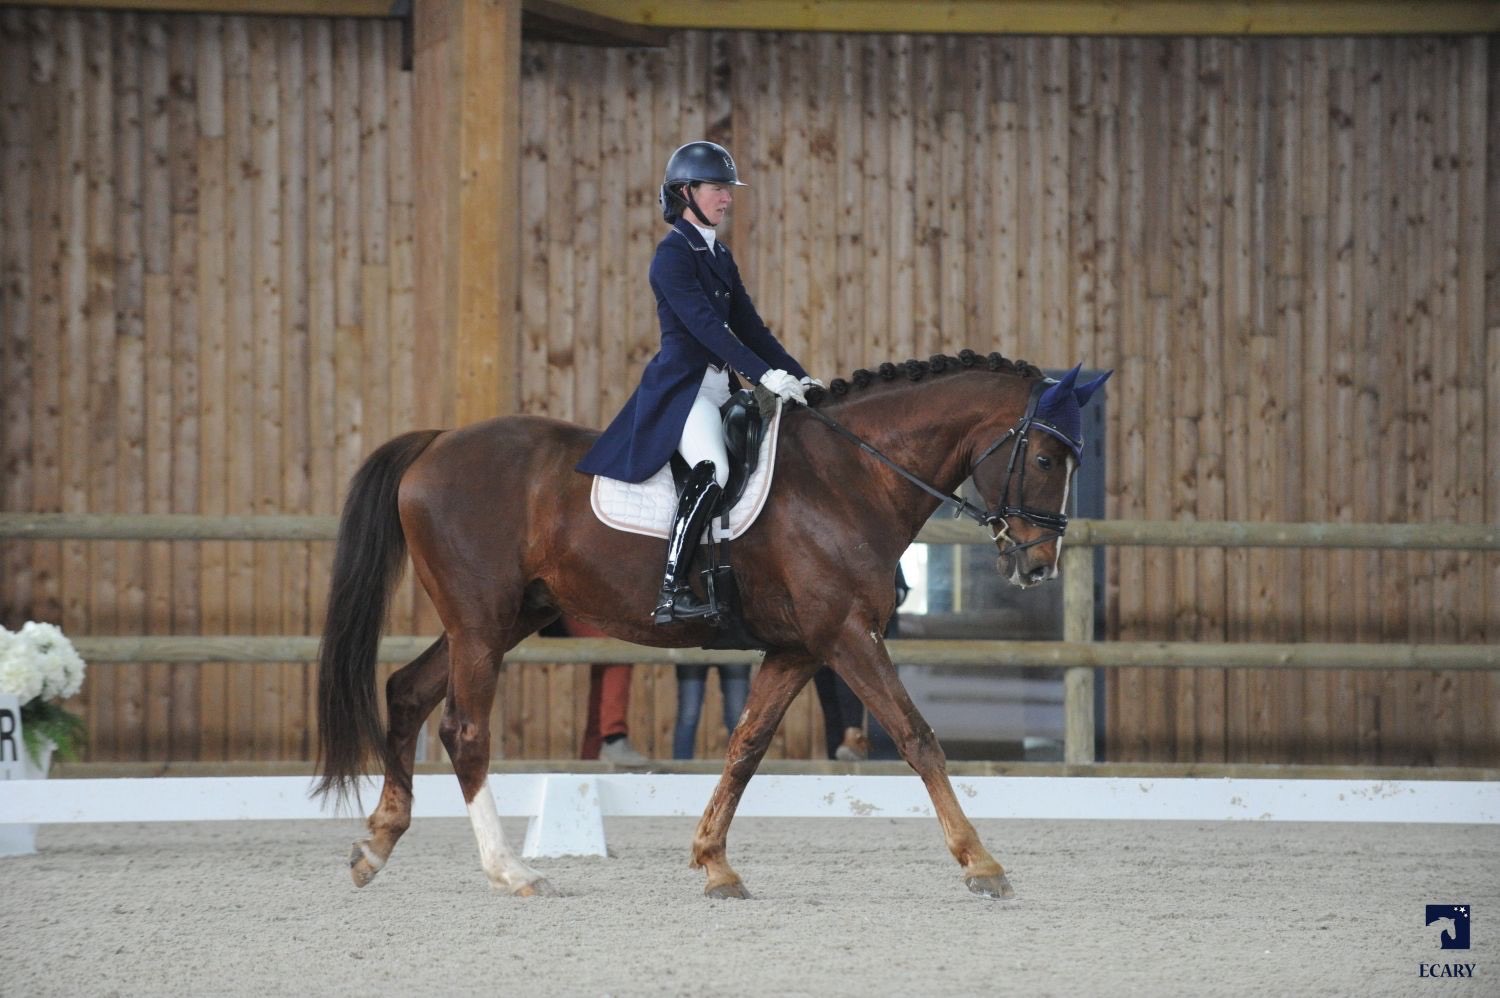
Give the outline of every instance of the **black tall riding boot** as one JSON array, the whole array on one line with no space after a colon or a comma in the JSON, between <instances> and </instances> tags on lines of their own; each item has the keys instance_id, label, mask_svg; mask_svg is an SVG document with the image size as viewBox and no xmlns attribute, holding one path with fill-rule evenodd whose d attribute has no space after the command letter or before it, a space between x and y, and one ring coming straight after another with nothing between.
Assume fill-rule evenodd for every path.
<instances>
[{"instance_id":1,"label":"black tall riding boot","mask_svg":"<svg viewBox=\"0 0 1500 998\"><path fill-rule=\"evenodd\" d=\"M715 479L713 461L701 461L692 469L682 491L677 512L669 537L663 584L653 616L656 624L661 625L677 620L705 617L717 611L717 607L700 601L687 583L691 565L701 537L722 492Z\"/></svg>"}]
</instances>

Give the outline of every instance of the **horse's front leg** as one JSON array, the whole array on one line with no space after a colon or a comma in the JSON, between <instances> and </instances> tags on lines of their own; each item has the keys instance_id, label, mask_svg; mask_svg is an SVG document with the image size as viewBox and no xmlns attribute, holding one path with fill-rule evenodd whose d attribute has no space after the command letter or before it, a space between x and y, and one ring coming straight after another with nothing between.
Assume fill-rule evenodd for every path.
<instances>
[{"instance_id":1,"label":"horse's front leg","mask_svg":"<svg viewBox=\"0 0 1500 998\"><path fill-rule=\"evenodd\" d=\"M490 737L490 718L501 662L501 650L509 648L514 642L493 641L481 636L456 635L451 629L448 633L451 665L446 706L439 733L449 754L466 803L484 871L493 887L521 896L549 895L558 893L542 875L525 864L508 846L488 780Z\"/></svg>"},{"instance_id":2,"label":"horse's front leg","mask_svg":"<svg viewBox=\"0 0 1500 998\"><path fill-rule=\"evenodd\" d=\"M387 770L378 806L368 819L369 837L355 843L350 861L351 873L356 886L363 887L370 883L388 861L396 843L410 826L412 806L412 779L417 738L422 723L442 700L448 684L449 659L446 640L440 639L414 660L392 675L386 685L389 720L387 740L399 766Z\"/></svg>"},{"instance_id":3,"label":"horse's front leg","mask_svg":"<svg viewBox=\"0 0 1500 998\"><path fill-rule=\"evenodd\" d=\"M925 722L904 688L891 661L878 624L863 615L852 615L841 628L840 639L828 653L827 661L891 735L903 758L912 766L928 790L950 851L961 866L967 886L974 893L993 898L1014 898L1014 891L1002 867L987 851L960 806L947 775L945 755L931 727Z\"/></svg>"},{"instance_id":4,"label":"horse's front leg","mask_svg":"<svg viewBox=\"0 0 1500 998\"><path fill-rule=\"evenodd\" d=\"M742 794L768 748L774 733L789 706L816 670L816 661L804 653L769 653L752 683L744 712L732 735L726 753L725 768L696 830L693 846L693 866L705 869L707 876L705 893L712 898L749 898L743 882L726 861L727 832Z\"/></svg>"}]
</instances>

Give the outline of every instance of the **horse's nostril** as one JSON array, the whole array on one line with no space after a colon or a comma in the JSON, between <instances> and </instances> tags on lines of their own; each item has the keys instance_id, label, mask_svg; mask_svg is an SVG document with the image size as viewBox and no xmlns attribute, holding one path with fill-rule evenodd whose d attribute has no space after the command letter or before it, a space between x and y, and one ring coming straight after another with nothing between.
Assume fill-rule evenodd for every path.
<instances>
[{"instance_id":1,"label":"horse's nostril","mask_svg":"<svg viewBox=\"0 0 1500 998\"><path fill-rule=\"evenodd\" d=\"M1034 567L1028 574L1028 578L1033 582L1040 582L1045 580L1048 576L1048 569L1046 565Z\"/></svg>"}]
</instances>

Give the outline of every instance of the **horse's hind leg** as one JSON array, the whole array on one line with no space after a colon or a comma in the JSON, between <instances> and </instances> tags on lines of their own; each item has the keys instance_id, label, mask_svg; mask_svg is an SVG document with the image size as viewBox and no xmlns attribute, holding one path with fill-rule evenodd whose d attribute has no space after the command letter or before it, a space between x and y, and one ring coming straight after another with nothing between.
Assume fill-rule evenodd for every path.
<instances>
[{"instance_id":1,"label":"horse's hind leg","mask_svg":"<svg viewBox=\"0 0 1500 998\"><path fill-rule=\"evenodd\" d=\"M827 657L828 664L839 674L892 737L903 757L921 778L931 798L949 850L962 867L966 885L976 894L994 898L1013 898L1014 891L1002 867L984 847L972 825L963 812L946 773L946 759L938 740L909 697L890 658L876 626L853 616L844 623L841 639Z\"/></svg>"},{"instance_id":2,"label":"horse's hind leg","mask_svg":"<svg viewBox=\"0 0 1500 998\"><path fill-rule=\"evenodd\" d=\"M727 862L727 833L739 800L770 744L773 735L788 708L816 669L817 662L806 654L772 653L767 656L751 685L745 711L734 731L727 749L725 768L697 828L694 839L692 865L706 870L705 894L715 898L746 898L750 896L738 875Z\"/></svg>"},{"instance_id":3,"label":"horse's hind leg","mask_svg":"<svg viewBox=\"0 0 1500 998\"><path fill-rule=\"evenodd\" d=\"M488 780L490 752L490 717L503 653L519 640L495 639L488 634L449 632L451 666L447 702L440 732L454 766L474 830L483 868L493 887L521 896L543 895L557 893L543 876L523 863L508 847Z\"/></svg>"},{"instance_id":4,"label":"horse's hind leg","mask_svg":"<svg viewBox=\"0 0 1500 998\"><path fill-rule=\"evenodd\" d=\"M378 806L368 819L369 837L354 844L350 860L351 874L357 887L366 886L386 864L397 841L410 825L412 805L412 778L417 740L421 725L443 698L448 684L449 658L445 639L441 638L420 655L391 676L387 683L388 725L387 740L393 756L400 762L397 768L387 770Z\"/></svg>"}]
</instances>

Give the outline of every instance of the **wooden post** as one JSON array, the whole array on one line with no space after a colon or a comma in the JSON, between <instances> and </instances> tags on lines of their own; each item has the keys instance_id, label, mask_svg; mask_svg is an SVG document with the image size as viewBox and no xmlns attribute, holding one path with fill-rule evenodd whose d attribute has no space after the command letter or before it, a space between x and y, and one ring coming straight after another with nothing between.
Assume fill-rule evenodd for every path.
<instances>
[{"instance_id":1,"label":"wooden post","mask_svg":"<svg viewBox=\"0 0 1500 998\"><path fill-rule=\"evenodd\" d=\"M441 369L424 372L435 376L439 391L453 396L452 410L443 405L442 420L461 424L517 410L520 116L520 0L421 0L415 7L414 125L418 264L418 327L447 346L429 355Z\"/></svg>"},{"instance_id":2,"label":"wooden post","mask_svg":"<svg viewBox=\"0 0 1500 998\"><path fill-rule=\"evenodd\" d=\"M1064 640L1070 642L1089 642L1093 640L1094 596L1093 547L1070 541L1064 544L1062 553ZM1069 764L1093 763L1095 759L1094 670L1090 667L1070 667L1064 673L1064 761Z\"/></svg>"}]
</instances>

